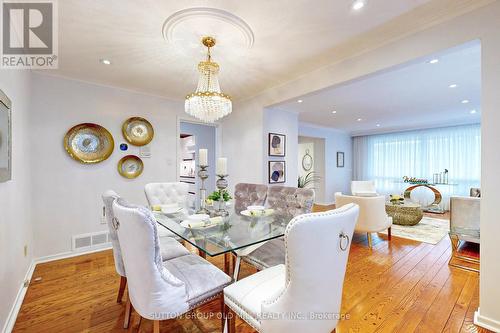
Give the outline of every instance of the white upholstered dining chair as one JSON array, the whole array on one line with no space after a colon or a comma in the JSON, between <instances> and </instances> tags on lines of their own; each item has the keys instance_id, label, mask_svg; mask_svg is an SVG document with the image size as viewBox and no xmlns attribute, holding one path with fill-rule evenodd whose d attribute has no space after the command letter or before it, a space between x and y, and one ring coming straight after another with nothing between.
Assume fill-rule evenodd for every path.
<instances>
[{"instance_id":1,"label":"white upholstered dining chair","mask_svg":"<svg viewBox=\"0 0 500 333\"><path fill-rule=\"evenodd\" d=\"M388 216L385 209L385 204L386 200L384 196L363 197L344 195L338 191L335 195L335 201L336 207L340 207L350 203L354 203L358 205L360 210L358 221L355 228L356 232L362 232L367 233L368 242L370 249L372 246L371 233L375 233L388 230L388 240L391 240L392 217Z\"/></svg>"},{"instance_id":2,"label":"white upholstered dining chair","mask_svg":"<svg viewBox=\"0 0 500 333\"><path fill-rule=\"evenodd\" d=\"M359 209L357 205L351 204L331 211L301 215L293 219L288 225L285 233L286 255L286 263L266 269L232 284L224 289L225 306L229 307L229 333L235 333L234 318L230 312L234 312L260 333L302 333L306 332L329 333L337 327L341 306L342 290L351 240ZM314 315L323 316L314 318Z\"/></svg>"},{"instance_id":3,"label":"white upholstered dining chair","mask_svg":"<svg viewBox=\"0 0 500 333\"><path fill-rule=\"evenodd\" d=\"M376 196L378 195L376 191L375 182L373 181L352 181L351 184L351 192L353 196L358 196L369 197Z\"/></svg>"},{"instance_id":4,"label":"white upholstered dining chair","mask_svg":"<svg viewBox=\"0 0 500 333\"><path fill-rule=\"evenodd\" d=\"M121 247L113 221L114 217L113 208L113 203L120 198L118 194L111 190L107 190L102 196L105 209L105 215L111 241L116 272L120 275L120 284L117 297L117 302L121 303L127 283L127 277L125 267L123 261ZM160 250L163 260L171 259L190 254L189 251L173 238L167 237L162 237L159 242L160 246ZM130 311L126 311L124 325L126 329L128 326Z\"/></svg>"},{"instance_id":5,"label":"white upholstered dining chair","mask_svg":"<svg viewBox=\"0 0 500 333\"><path fill-rule=\"evenodd\" d=\"M131 205L120 199L116 199L113 204L114 217L113 222L121 247L124 266L127 273L128 291L130 301L129 306L134 309L142 317L153 321L154 333L159 333L161 320L172 319L194 309L199 306L217 298L221 297L223 288L231 282L231 278L216 267L197 255L191 254L164 261L161 255L156 221L151 211L144 207Z\"/></svg>"},{"instance_id":6,"label":"white upholstered dining chair","mask_svg":"<svg viewBox=\"0 0 500 333\"><path fill-rule=\"evenodd\" d=\"M187 183L179 182L158 182L156 183L149 183L144 186L145 194L149 205L151 209L155 206L168 205L177 205L182 208L187 209L189 205L189 186ZM179 239L177 236L165 228L158 228L161 237L172 237Z\"/></svg>"}]
</instances>

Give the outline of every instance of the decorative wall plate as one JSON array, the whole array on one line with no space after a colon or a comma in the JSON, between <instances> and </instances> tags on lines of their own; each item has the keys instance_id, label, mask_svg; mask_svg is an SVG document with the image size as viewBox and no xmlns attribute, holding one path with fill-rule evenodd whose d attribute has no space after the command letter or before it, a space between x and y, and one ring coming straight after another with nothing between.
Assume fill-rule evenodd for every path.
<instances>
[{"instance_id":1,"label":"decorative wall plate","mask_svg":"<svg viewBox=\"0 0 500 333\"><path fill-rule=\"evenodd\" d=\"M125 139L131 144L137 146L142 146L146 145L151 142L154 136L154 130L150 122L143 118L139 117L133 117L128 119L123 123L122 128L122 132Z\"/></svg>"},{"instance_id":2,"label":"decorative wall plate","mask_svg":"<svg viewBox=\"0 0 500 333\"><path fill-rule=\"evenodd\" d=\"M129 179L134 179L141 175L144 167L143 162L140 158L134 155L127 155L121 159L118 163L118 171L120 174L122 176Z\"/></svg>"},{"instance_id":3,"label":"decorative wall plate","mask_svg":"<svg viewBox=\"0 0 500 333\"><path fill-rule=\"evenodd\" d=\"M302 166L304 170L305 171L309 171L312 169L313 163L313 159L310 153L309 149L306 149L306 152L302 159Z\"/></svg>"},{"instance_id":4,"label":"decorative wall plate","mask_svg":"<svg viewBox=\"0 0 500 333\"><path fill-rule=\"evenodd\" d=\"M112 153L114 149L114 141L110 132L102 126L91 123L82 123L71 128L66 134L64 138L64 146L68 154L74 159L79 162L89 164L98 163L107 159Z\"/></svg>"}]
</instances>

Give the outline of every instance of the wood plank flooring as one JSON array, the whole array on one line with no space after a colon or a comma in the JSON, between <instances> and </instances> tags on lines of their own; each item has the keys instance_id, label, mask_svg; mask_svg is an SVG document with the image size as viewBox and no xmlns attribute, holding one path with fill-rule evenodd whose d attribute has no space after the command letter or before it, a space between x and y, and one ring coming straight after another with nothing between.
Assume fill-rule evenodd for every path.
<instances>
[{"instance_id":1,"label":"wood plank flooring","mask_svg":"<svg viewBox=\"0 0 500 333\"><path fill-rule=\"evenodd\" d=\"M356 233L351 249L343 293L342 312L349 315L348 319L340 322L337 333L358 332L489 332L473 325L473 315L478 306L479 300L478 274L448 266L451 250L450 240L446 237L437 246L395 237L388 243L383 235L375 236L372 251L367 246L366 235ZM116 303L119 278L115 271L111 250L37 265L13 332L125 332L122 326L125 305ZM220 309L217 301L198 308L196 320L186 318L161 322L161 332L220 332L220 321L214 316ZM133 314L130 332L153 332L152 322L144 319L138 327L138 316ZM255 332L239 319L237 323L237 333ZM256 270L243 264L242 277L251 274ZM209 260L222 269L222 257Z\"/></svg>"}]
</instances>

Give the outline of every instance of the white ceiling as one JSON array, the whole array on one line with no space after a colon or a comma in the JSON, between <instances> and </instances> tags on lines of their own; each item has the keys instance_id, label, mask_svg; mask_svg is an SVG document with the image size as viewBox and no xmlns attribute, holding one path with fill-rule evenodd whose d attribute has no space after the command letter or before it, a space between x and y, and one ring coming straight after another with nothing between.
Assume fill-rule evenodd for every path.
<instances>
[{"instance_id":1,"label":"white ceiling","mask_svg":"<svg viewBox=\"0 0 500 333\"><path fill-rule=\"evenodd\" d=\"M368 0L366 7L355 13L351 8L352 0L272 0L240 1L220 0L216 1L116 0L65 0L59 2L59 69L48 73L104 84L111 85L176 99L181 99L195 88L197 79L196 65L204 56L204 50L198 42L199 37L207 32L215 34L218 39L218 44L213 51L213 57L221 66L221 86L225 92L237 98L249 97L267 88L289 80L315 66L315 59L320 55L345 42L429 1L425 0ZM204 19L184 21L177 31L176 42L167 43L162 34L162 26L168 17L178 11L193 7L211 7L227 11L245 21L253 32L255 40L251 49L239 41L235 27ZM110 59L113 65L105 66L99 62L101 58Z\"/></svg>"},{"instance_id":2,"label":"white ceiling","mask_svg":"<svg viewBox=\"0 0 500 333\"><path fill-rule=\"evenodd\" d=\"M295 100L277 105L278 108L299 113L300 121L344 130L356 135L421 128L445 126L480 122L481 60L481 51L479 42L472 42L412 62L386 71L339 86L326 89L311 95L299 97L304 102L300 103ZM433 59L440 59L435 65L428 62ZM450 88L450 84L457 84L457 88ZM461 103L464 99L469 100L468 104ZM471 114L470 110L476 110L477 114ZM337 111L334 115L331 111Z\"/></svg>"}]
</instances>

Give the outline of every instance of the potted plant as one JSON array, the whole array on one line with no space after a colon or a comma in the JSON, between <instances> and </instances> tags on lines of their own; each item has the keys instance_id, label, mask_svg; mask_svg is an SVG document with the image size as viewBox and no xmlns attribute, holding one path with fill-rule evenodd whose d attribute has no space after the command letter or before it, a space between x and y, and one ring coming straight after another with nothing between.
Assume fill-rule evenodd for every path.
<instances>
[{"instance_id":1,"label":"potted plant","mask_svg":"<svg viewBox=\"0 0 500 333\"><path fill-rule=\"evenodd\" d=\"M313 188L314 190L314 184L321 179L321 177L316 175L317 174L313 171L310 172L303 176L299 176L298 179L298 188Z\"/></svg>"},{"instance_id":2,"label":"potted plant","mask_svg":"<svg viewBox=\"0 0 500 333\"><path fill-rule=\"evenodd\" d=\"M228 191L227 190L224 190L220 191L215 191L213 192L207 197L206 202L208 206L212 206L217 210L219 209L219 205L221 197L221 192L222 194L222 198L225 203L226 203L232 199L232 198Z\"/></svg>"}]
</instances>

